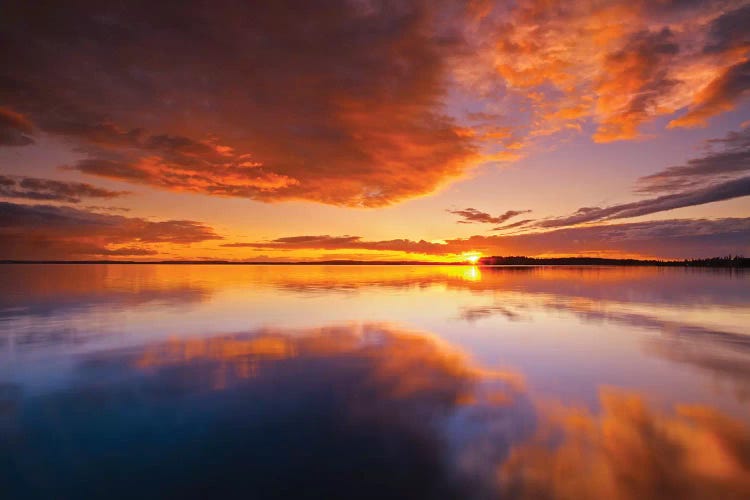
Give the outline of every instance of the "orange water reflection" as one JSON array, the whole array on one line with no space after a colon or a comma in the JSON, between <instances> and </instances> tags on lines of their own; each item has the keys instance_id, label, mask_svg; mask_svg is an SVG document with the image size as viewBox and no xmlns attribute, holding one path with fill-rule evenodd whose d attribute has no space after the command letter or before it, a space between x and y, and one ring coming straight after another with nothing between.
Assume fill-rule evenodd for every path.
<instances>
[{"instance_id":1,"label":"orange water reflection","mask_svg":"<svg viewBox=\"0 0 750 500\"><path fill-rule=\"evenodd\" d=\"M499 468L503 491L511 498L563 498L596 499L677 498L688 499L725 498L737 499L750 497L750 433L745 425L707 406L679 406L674 413L661 412L649 406L641 395L604 389L601 395L601 414L594 414L581 408L559 407L548 413L533 441L514 447L508 459Z\"/></svg>"}]
</instances>

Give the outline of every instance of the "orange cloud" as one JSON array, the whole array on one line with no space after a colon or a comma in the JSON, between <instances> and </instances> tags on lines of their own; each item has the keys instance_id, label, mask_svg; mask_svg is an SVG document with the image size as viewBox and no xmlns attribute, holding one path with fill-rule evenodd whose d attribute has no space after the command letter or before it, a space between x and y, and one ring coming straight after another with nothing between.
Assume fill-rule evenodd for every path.
<instances>
[{"instance_id":1,"label":"orange cloud","mask_svg":"<svg viewBox=\"0 0 750 500\"><path fill-rule=\"evenodd\" d=\"M668 128L705 126L709 118L723 112L732 110L741 98L746 95L750 89L750 60L746 60L728 68L708 84L695 98L694 104L687 113L669 123Z\"/></svg>"},{"instance_id":2,"label":"orange cloud","mask_svg":"<svg viewBox=\"0 0 750 500\"><path fill-rule=\"evenodd\" d=\"M603 62L601 78L595 89L597 96L597 112L600 117L599 126L594 136L595 142L607 142L638 137L638 126L648 120L654 115L673 111L659 109L661 99L671 92L677 81L669 77L669 71L673 59L679 51L672 32L667 28L655 32L643 31L631 35L623 47L617 51L606 55Z\"/></svg>"},{"instance_id":3,"label":"orange cloud","mask_svg":"<svg viewBox=\"0 0 750 500\"><path fill-rule=\"evenodd\" d=\"M638 138L643 124L690 106L687 115L672 122L670 126L689 126L701 123L709 117L735 107L748 88L745 66L750 45L745 34L750 8L742 3L706 2L585 1L576 3L540 0L519 3L510 9L497 3L493 10L476 21L472 40L479 55L465 65L483 65L494 68L494 72L460 70L459 75L468 74L469 87L476 87L477 73L481 74L486 88L494 78L504 82L511 95L524 96L531 107L530 137L543 136L566 130L579 130L582 122L592 120L597 126L592 139L599 142Z\"/></svg>"},{"instance_id":4,"label":"orange cloud","mask_svg":"<svg viewBox=\"0 0 750 500\"><path fill-rule=\"evenodd\" d=\"M110 3L52 5L41 14L22 2L6 5L2 27L8 56L0 76L14 85L4 85L0 97L44 132L68 139L86 158L68 167L82 172L172 190L273 201L299 199L346 206L377 207L425 194L461 176L479 159L471 136L444 112L448 58L461 43L456 33L466 9L453 3L417 0L391 5L332 0L326 9L308 2L289 2L279 6L262 3L226 3L219 7L200 3L182 6L178 22L171 7L150 5L125 9Z\"/></svg>"},{"instance_id":5,"label":"orange cloud","mask_svg":"<svg viewBox=\"0 0 750 500\"><path fill-rule=\"evenodd\" d=\"M84 173L171 190L268 201L305 200L350 207L380 207L429 193L463 176L479 162L516 162L535 139L563 132L580 133L589 121L596 126L592 139L601 142L638 138L644 124L685 109L669 126L694 126L723 111L733 109L746 94L749 44L745 32L750 9L744 2L601 1L532 0L518 3L409 0L392 4L331 0L328 9L297 1L274 6L263 3L229 3L218 8L198 2L182 8L179 23L168 5L125 8L106 3L52 5L41 14L26 2L11 2L5 7L2 29L7 54L0 76L5 83L0 90L0 144L29 145L36 130L65 140L83 158L66 166Z\"/></svg>"}]
</instances>

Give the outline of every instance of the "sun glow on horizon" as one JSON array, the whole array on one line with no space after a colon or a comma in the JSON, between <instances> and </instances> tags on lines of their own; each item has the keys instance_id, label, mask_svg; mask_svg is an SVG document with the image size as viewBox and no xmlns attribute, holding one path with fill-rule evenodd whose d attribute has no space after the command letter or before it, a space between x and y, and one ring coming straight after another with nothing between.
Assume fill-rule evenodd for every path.
<instances>
[{"instance_id":1,"label":"sun glow on horizon","mask_svg":"<svg viewBox=\"0 0 750 500\"><path fill-rule=\"evenodd\" d=\"M481 257L483 255L479 252L466 252L462 254L463 257L466 262L472 265L476 265Z\"/></svg>"}]
</instances>

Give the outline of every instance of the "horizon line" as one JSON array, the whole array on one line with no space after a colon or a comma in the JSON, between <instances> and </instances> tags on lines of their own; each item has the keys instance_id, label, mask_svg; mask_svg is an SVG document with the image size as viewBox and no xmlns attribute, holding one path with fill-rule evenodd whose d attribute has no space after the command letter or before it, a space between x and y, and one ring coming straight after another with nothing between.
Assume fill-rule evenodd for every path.
<instances>
[{"instance_id":1,"label":"horizon line","mask_svg":"<svg viewBox=\"0 0 750 500\"><path fill-rule=\"evenodd\" d=\"M521 256L487 256L474 263L463 261L428 261L408 260L392 261L336 259L317 261L237 261L217 259L191 260L127 260L93 259L80 260L50 259L36 260L0 259L0 264L58 264L62 265L87 264L112 264L181 265L419 265L480 266L484 267L497 266L537 266L550 265L554 266L577 265L600 265L665 266L695 265L739 262L747 266L750 259L738 256L674 259L646 259L595 257L545 257L541 258Z\"/></svg>"}]
</instances>

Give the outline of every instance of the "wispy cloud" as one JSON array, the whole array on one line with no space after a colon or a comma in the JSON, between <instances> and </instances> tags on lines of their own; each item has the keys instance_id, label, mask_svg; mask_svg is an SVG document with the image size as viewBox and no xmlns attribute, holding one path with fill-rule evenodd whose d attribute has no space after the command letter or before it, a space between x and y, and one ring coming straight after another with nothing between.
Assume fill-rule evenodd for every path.
<instances>
[{"instance_id":1,"label":"wispy cloud","mask_svg":"<svg viewBox=\"0 0 750 500\"><path fill-rule=\"evenodd\" d=\"M739 131L731 132L721 139L714 139L707 141L708 150L703 156L689 160L685 165L670 167L639 179L636 184L636 190L641 193L662 194L656 197L604 207L584 207L567 216L557 217L538 221L532 225L538 228L559 228L585 223L637 217L685 207L696 206L750 195L750 178L747 174L750 170L750 128L745 128Z\"/></svg>"},{"instance_id":2,"label":"wispy cloud","mask_svg":"<svg viewBox=\"0 0 750 500\"><path fill-rule=\"evenodd\" d=\"M87 183L61 181L28 177L17 177L0 175L0 197L25 199L41 201L54 201L72 203L78 203L84 198L91 198L110 199L130 194L126 191L115 191L93 186Z\"/></svg>"},{"instance_id":3,"label":"wispy cloud","mask_svg":"<svg viewBox=\"0 0 750 500\"><path fill-rule=\"evenodd\" d=\"M747 174L750 170L750 126L738 131L732 131L725 138L709 140L707 144L711 149L703 156L689 160L685 165L670 167L656 173L640 178L637 182L637 191L645 193L674 192L682 189L712 184L718 181L730 179ZM716 146L720 146L718 152L712 149Z\"/></svg>"},{"instance_id":4,"label":"wispy cloud","mask_svg":"<svg viewBox=\"0 0 750 500\"><path fill-rule=\"evenodd\" d=\"M512 218L522 214L531 212L531 210L509 210L497 216L493 216L488 213L472 208L464 208L466 209L454 210L446 210L450 213L461 216L461 220L457 222L462 223L479 223L500 224Z\"/></svg>"},{"instance_id":5,"label":"wispy cloud","mask_svg":"<svg viewBox=\"0 0 750 500\"><path fill-rule=\"evenodd\" d=\"M519 228L523 226L529 225L531 223L535 221L535 219L526 219L502 226L499 226L492 229L494 231L500 231Z\"/></svg>"},{"instance_id":6,"label":"wispy cloud","mask_svg":"<svg viewBox=\"0 0 750 500\"><path fill-rule=\"evenodd\" d=\"M545 228L564 227L589 222L637 217L684 207L700 205L750 195L750 176L702 188L681 192L633 202L605 207L587 207L581 208L569 216L540 221L536 223L537 227Z\"/></svg>"},{"instance_id":7,"label":"wispy cloud","mask_svg":"<svg viewBox=\"0 0 750 500\"><path fill-rule=\"evenodd\" d=\"M31 136L33 132L33 128L29 120L20 114L8 109L0 107L0 146L24 146L35 143Z\"/></svg>"}]
</instances>

